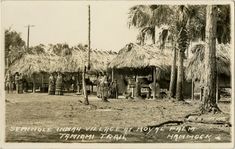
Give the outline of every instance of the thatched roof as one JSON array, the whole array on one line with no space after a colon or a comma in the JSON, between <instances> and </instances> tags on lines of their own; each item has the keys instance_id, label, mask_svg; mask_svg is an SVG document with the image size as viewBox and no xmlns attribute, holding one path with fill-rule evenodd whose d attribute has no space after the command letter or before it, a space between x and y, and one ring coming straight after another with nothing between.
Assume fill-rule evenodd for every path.
<instances>
[{"instance_id":1,"label":"thatched roof","mask_svg":"<svg viewBox=\"0 0 235 149\"><path fill-rule=\"evenodd\" d=\"M48 70L47 61L47 56L43 54L24 54L19 60L15 61L13 65L10 66L9 70L13 73L14 73L18 72L26 75L30 75L34 73L46 72L50 70Z\"/></svg>"},{"instance_id":2,"label":"thatched roof","mask_svg":"<svg viewBox=\"0 0 235 149\"><path fill-rule=\"evenodd\" d=\"M203 75L205 70L204 61L205 44L204 43L200 43L193 46L192 46L191 50L193 54L191 58L187 61L186 73L186 77L188 80L193 79L198 80L202 80ZM231 68L230 70L231 62L231 48L229 44L217 44L216 47L216 58L218 74L220 75L224 75L230 77L231 73Z\"/></svg>"},{"instance_id":3,"label":"thatched roof","mask_svg":"<svg viewBox=\"0 0 235 149\"><path fill-rule=\"evenodd\" d=\"M138 69L141 68L150 67L154 66L159 68L163 70L171 66L172 60L172 55L171 50L168 49L160 50L158 46L153 45L149 45L141 46L136 44L130 43L131 44L127 44L124 48L120 50L116 58L113 59L108 67L120 69L125 68L134 68Z\"/></svg>"},{"instance_id":4,"label":"thatched roof","mask_svg":"<svg viewBox=\"0 0 235 149\"><path fill-rule=\"evenodd\" d=\"M91 50L90 57L90 72L92 73L105 72L107 69L107 67L110 62L117 54L116 52L108 51L95 50ZM76 47L75 47L72 52L72 54L71 58L69 62L70 62L70 67L71 71L77 70L75 71L82 71L85 63L87 67L88 61L88 50L86 49L80 49Z\"/></svg>"},{"instance_id":5,"label":"thatched roof","mask_svg":"<svg viewBox=\"0 0 235 149\"><path fill-rule=\"evenodd\" d=\"M65 72L75 72L82 71L84 67L84 64L88 65L87 64L87 56L88 52L86 48L76 47L70 47L72 48L67 47L59 46L64 49L59 49L59 52L55 50L58 50L58 46L52 45L51 45L41 53L40 54L34 53L29 53L25 54L22 58L16 61L10 68L11 72L15 73L16 72L21 72L19 73L30 75L34 73L47 72L58 72L56 71ZM91 73L103 72L106 71L108 65L111 60L115 57L117 53L111 51L107 51L91 50Z\"/></svg>"}]
</instances>

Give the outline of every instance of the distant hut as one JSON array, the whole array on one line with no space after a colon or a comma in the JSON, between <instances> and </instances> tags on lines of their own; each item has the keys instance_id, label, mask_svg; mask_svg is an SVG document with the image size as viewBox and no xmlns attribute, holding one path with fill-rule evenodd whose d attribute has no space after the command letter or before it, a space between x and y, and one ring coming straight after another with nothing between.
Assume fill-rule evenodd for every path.
<instances>
[{"instance_id":1,"label":"distant hut","mask_svg":"<svg viewBox=\"0 0 235 149\"><path fill-rule=\"evenodd\" d=\"M200 43L195 45L191 47L192 57L188 59L186 70L186 76L187 80L191 80L194 82L195 86L195 92L199 92L203 93L201 88L203 85L203 78L205 74L204 72L205 68L204 63L205 43ZM229 44L217 44L216 47L216 55L217 75L217 93L218 93L219 88L230 88L231 86L231 52L231 48ZM218 98L218 94L217 94L217 98ZM202 98L202 96L199 97Z\"/></svg>"},{"instance_id":2,"label":"distant hut","mask_svg":"<svg viewBox=\"0 0 235 149\"><path fill-rule=\"evenodd\" d=\"M88 78L92 81L91 88L92 92L93 90L93 85L97 86L97 80L99 75L104 73L107 72L108 65L111 61L117 54L116 52L108 51L95 50L91 50L90 57L90 70L88 71L90 78ZM83 48L75 47L73 51L72 50L72 55L70 61L69 60L70 66L66 68L69 69L72 71L81 73L85 65L87 66L88 53L87 48ZM89 84L89 82L86 83Z\"/></svg>"},{"instance_id":3,"label":"distant hut","mask_svg":"<svg viewBox=\"0 0 235 149\"><path fill-rule=\"evenodd\" d=\"M18 72L28 76L29 81L33 83L35 88L38 86L42 88L43 84L48 83L49 73L58 72L62 72L65 78L65 82L68 82L68 87L71 83L69 81L72 77L76 76L76 84L81 86L81 72L83 71L83 67L87 64L88 49L84 46L81 45L73 47L70 47L66 44L57 44L53 45L49 45L48 47L44 46L39 48L37 46L37 52L30 52L25 54L10 67L12 73ZM107 71L108 65L112 59L116 56L117 52L107 51L95 50L91 50L91 69L87 72L91 75L88 76L95 76L93 80L95 80L98 74L103 74ZM40 84L41 81L41 86Z\"/></svg>"},{"instance_id":4,"label":"distant hut","mask_svg":"<svg viewBox=\"0 0 235 149\"><path fill-rule=\"evenodd\" d=\"M14 73L18 72L25 76L27 76L27 82L31 82L32 83L32 87L31 87L34 93L37 86L43 87L42 86L46 81L48 77L46 76L46 72L50 71L49 70L48 64L49 62L49 56L43 53L37 54L30 54L26 53L28 54L23 55L20 59L16 61L10 66L9 71L10 69L12 73Z\"/></svg>"},{"instance_id":5,"label":"distant hut","mask_svg":"<svg viewBox=\"0 0 235 149\"><path fill-rule=\"evenodd\" d=\"M117 57L113 59L109 65L109 67L113 69L115 72L123 74L128 74L140 76L143 75L152 75L153 81L154 82L157 80L162 88L164 87L164 88L168 89L170 80L170 73L171 69L172 57L171 50L167 49L163 50L160 50L158 46L154 45L147 45L141 46L137 44L131 43L129 44L128 44L123 48L119 51ZM123 84L119 87L124 88Z\"/></svg>"}]
</instances>

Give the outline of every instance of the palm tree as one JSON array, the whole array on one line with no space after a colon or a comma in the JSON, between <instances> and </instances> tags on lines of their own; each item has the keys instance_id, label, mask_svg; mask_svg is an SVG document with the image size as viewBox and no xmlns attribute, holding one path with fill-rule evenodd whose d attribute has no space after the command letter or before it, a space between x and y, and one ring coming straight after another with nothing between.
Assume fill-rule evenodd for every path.
<instances>
[{"instance_id":1,"label":"palm tree","mask_svg":"<svg viewBox=\"0 0 235 149\"><path fill-rule=\"evenodd\" d=\"M22 39L21 34L15 31L10 28L5 30L5 60L6 68L7 68L16 60L20 59L25 52L25 41Z\"/></svg>"},{"instance_id":2,"label":"palm tree","mask_svg":"<svg viewBox=\"0 0 235 149\"><path fill-rule=\"evenodd\" d=\"M216 65L216 31L217 19L216 21L217 15L216 17L217 10L217 6L213 5L208 5L207 8L207 12L206 19L207 17L206 26L206 36L205 58L205 69L204 86L204 95L203 99L204 103L202 108L202 112L206 112L204 111L211 112L216 112L220 111L216 103L216 72L217 74Z\"/></svg>"},{"instance_id":3,"label":"palm tree","mask_svg":"<svg viewBox=\"0 0 235 149\"><path fill-rule=\"evenodd\" d=\"M201 28L196 28L197 24L200 24L201 18L199 16L203 15L202 7L192 5L188 6L184 5L178 5L180 6L175 6L174 10L176 10L175 14L176 14L173 25L173 29L172 31L174 34L174 39L176 43L176 47L178 56L178 68L177 75L176 94L176 99L179 100L183 100L183 90L184 72L183 65L185 54L186 49L188 49L189 43L191 39L192 41L192 37L190 37L190 34L196 33L192 31L193 29L197 31L199 30L200 32ZM200 21L194 21L196 20L200 20ZM196 27L194 28L191 27Z\"/></svg>"},{"instance_id":4,"label":"palm tree","mask_svg":"<svg viewBox=\"0 0 235 149\"><path fill-rule=\"evenodd\" d=\"M223 44L230 42L231 37L230 32L231 32L230 30L231 26L230 24L231 20L230 15L230 6L228 5L218 5L217 8L218 8L217 15L217 37L218 43L225 43Z\"/></svg>"},{"instance_id":5,"label":"palm tree","mask_svg":"<svg viewBox=\"0 0 235 149\"><path fill-rule=\"evenodd\" d=\"M144 39L146 34L147 35L151 36L152 42L154 44L155 44L156 38L155 32L156 30L156 26L160 27L161 25L165 23L169 23L169 19L171 19L171 15L173 15L173 12L171 8L167 5L136 5L138 6L131 7L129 11L128 18L128 23L129 27L133 26L139 29L140 35L144 35Z\"/></svg>"},{"instance_id":6,"label":"palm tree","mask_svg":"<svg viewBox=\"0 0 235 149\"><path fill-rule=\"evenodd\" d=\"M192 36L196 33L201 31L203 27L203 26L198 25L202 22L201 16L203 16L202 9L203 7L191 5L189 6L182 5L178 5L176 6L172 6L171 8L174 12L174 14L171 19L167 19L169 20L168 24L170 25L169 30L172 36L172 41L173 41L172 45L173 51L173 58L171 70L171 79L170 83L169 92L170 97L174 97L176 93L176 96L177 100L183 100L183 88L184 72L183 65L185 54L185 52L188 48L190 40L194 39L197 36ZM176 90L176 91L175 93L176 63L176 57L178 54L178 62Z\"/></svg>"},{"instance_id":7,"label":"palm tree","mask_svg":"<svg viewBox=\"0 0 235 149\"><path fill-rule=\"evenodd\" d=\"M196 31L200 32L203 27L198 25L204 21L200 18L204 15L200 13L202 7L198 6L191 6L179 5L175 6L161 5L151 5L147 6L139 5L131 8L129 14L129 26L133 26L139 28L141 32L152 34L152 39L155 44L155 26L160 26L166 24L170 26L169 30L166 30L165 34L161 39L162 42L161 47L164 48L166 36L170 31L172 35L173 44L173 56L172 69L170 87L170 96L173 97L174 95L174 88L176 72L176 53L176 49L178 52L178 64L177 87L177 94L176 98L179 100L183 100L183 84L184 74L183 67L184 55L185 51L188 47L189 41L194 34L189 34L189 32L195 33ZM196 23L199 27L194 27Z\"/></svg>"}]
</instances>

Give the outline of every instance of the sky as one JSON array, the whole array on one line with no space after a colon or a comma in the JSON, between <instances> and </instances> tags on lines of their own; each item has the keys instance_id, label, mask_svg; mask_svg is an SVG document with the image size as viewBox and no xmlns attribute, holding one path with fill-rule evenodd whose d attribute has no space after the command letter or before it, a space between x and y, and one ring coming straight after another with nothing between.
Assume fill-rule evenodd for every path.
<instances>
[{"instance_id":1,"label":"sky","mask_svg":"<svg viewBox=\"0 0 235 149\"><path fill-rule=\"evenodd\" d=\"M86 1L81 2L75 1L71 1L67 2L63 1L38 1L34 2L26 1L2 1L2 25L4 29L8 29L10 27L14 30L21 33L23 40L27 41L27 24L35 25L35 27L30 28L30 46L34 46L40 44L46 44L67 43L71 46L77 45L78 43L87 44L88 42L88 2ZM91 46L93 49L108 50L118 51L128 43L136 41L137 30L133 28L130 29L127 24L128 10L134 4L107 2L90 3L91 5Z\"/></svg>"}]
</instances>

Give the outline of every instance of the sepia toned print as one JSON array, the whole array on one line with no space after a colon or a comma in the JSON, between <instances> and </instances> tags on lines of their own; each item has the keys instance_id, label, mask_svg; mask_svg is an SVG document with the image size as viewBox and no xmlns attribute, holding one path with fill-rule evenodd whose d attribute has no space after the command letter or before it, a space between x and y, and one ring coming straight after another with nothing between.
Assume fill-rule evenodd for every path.
<instances>
[{"instance_id":1,"label":"sepia toned print","mask_svg":"<svg viewBox=\"0 0 235 149\"><path fill-rule=\"evenodd\" d=\"M233 74L233 17L234 9L231 2L219 3L197 3L143 2L120 2L114 1L104 2L74 1L66 2L38 1L34 3L27 1L18 2L4 1L2 5L2 26L4 33L4 58L5 62L4 79L4 120L4 144L19 143L32 143L36 145L40 143L84 143L88 146L96 143L117 144L138 143L159 144L164 143L165 147L173 143L179 145L205 143L215 147L221 143L227 143L222 148L230 148L233 144L233 132L234 127L233 118L234 105L232 92L233 88L232 78Z\"/></svg>"}]
</instances>

